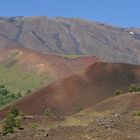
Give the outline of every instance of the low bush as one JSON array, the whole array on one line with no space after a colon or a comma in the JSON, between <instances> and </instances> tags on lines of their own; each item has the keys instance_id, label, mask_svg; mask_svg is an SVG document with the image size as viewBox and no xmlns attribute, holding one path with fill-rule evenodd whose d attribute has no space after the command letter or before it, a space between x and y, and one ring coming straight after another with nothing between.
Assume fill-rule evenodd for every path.
<instances>
[{"instance_id":1,"label":"low bush","mask_svg":"<svg viewBox=\"0 0 140 140\"><path fill-rule=\"evenodd\" d=\"M114 93L115 96L123 94L122 93L122 91L120 90L116 90Z\"/></svg>"},{"instance_id":2,"label":"low bush","mask_svg":"<svg viewBox=\"0 0 140 140\"><path fill-rule=\"evenodd\" d=\"M134 84L131 84L128 89L129 92L136 92L140 91L140 87L138 87Z\"/></svg>"},{"instance_id":3,"label":"low bush","mask_svg":"<svg viewBox=\"0 0 140 140\"><path fill-rule=\"evenodd\" d=\"M81 106L77 106L75 110L76 113L78 113L82 111L83 109L83 107Z\"/></svg>"},{"instance_id":4,"label":"low bush","mask_svg":"<svg viewBox=\"0 0 140 140\"><path fill-rule=\"evenodd\" d=\"M48 116L53 116L54 115L51 109L49 108L48 108L44 111L44 115L50 117Z\"/></svg>"},{"instance_id":5,"label":"low bush","mask_svg":"<svg viewBox=\"0 0 140 140\"><path fill-rule=\"evenodd\" d=\"M140 116L140 111L138 111L134 113L134 116Z\"/></svg>"},{"instance_id":6,"label":"low bush","mask_svg":"<svg viewBox=\"0 0 140 140\"><path fill-rule=\"evenodd\" d=\"M38 124L34 122L31 124L31 128L37 128L38 126Z\"/></svg>"}]
</instances>

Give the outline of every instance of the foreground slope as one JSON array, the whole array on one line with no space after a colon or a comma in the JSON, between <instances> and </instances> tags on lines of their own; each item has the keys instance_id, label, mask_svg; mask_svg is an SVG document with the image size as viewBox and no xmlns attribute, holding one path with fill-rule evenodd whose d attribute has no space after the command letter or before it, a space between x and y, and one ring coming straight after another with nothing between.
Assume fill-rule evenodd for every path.
<instances>
[{"instance_id":1,"label":"foreground slope","mask_svg":"<svg viewBox=\"0 0 140 140\"><path fill-rule=\"evenodd\" d=\"M40 116L36 116L28 118L21 119L23 130L16 130L16 132L11 135L5 136L0 135L1 140L15 140L13 139L19 140L23 139L24 140L36 139L49 140L84 140L93 140L91 139L102 140L106 139L115 140L139 140L140 138L140 132L139 134L140 126L140 116L136 115L135 114L140 111L140 101L139 103L140 97L140 92L134 93L128 93L123 95L112 97L99 103L94 106L84 110L77 114L63 118L51 118ZM35 128L32 127L33 124L37 124Z\"/></svg>"},{"instance_id":2,"label":"foreground slope","mask_svg":"<svg viewBox=\"0 0 140 140\"><path fill-rule=\"evenodd\" d=\"M67 115L75 112L78 107L84 107L82 108L88 107L92 105L94 105L110 97L114 96L114 92L118 89L120 89L125 92L126 92L130 84L134 83L138 85L140 85L140 66L125 64L119 64L107 63L97 62L91 66L83 73L72 75L68 77L58 81L22 99L15 103L25 114L35 115L36 114L43 115L44 111L48 108L50 108L52 112L56 114L63 115ZM0 112L1 115L6 111L8 110L10 106L5 108Z\"/></svg>"},{"instance_id":3,"label":"foreground slope","mask_svg":"<svg viewBox=\"0 0 140 140\"><path fill-rule=\"evenodd\" d=\"M131 93L128 93L124 95L116 96L112 98L110 98L96 105L93 110L98 111L110 111L108 110L112 111L113 110L114 112L127 113L133 112L134 114L134 111L140 111L140 94L138 91L137 93L135 92Z\"/></svg>"},{"instance_id":4,"label":"foreground slope","mask_svg":"<svg viewBox=\"0 0 140 140\"><path fill-rule=\"evenodd\" d=\"M94 118L105 116L112 114L119 114L124 115L128 117L129 115L135 117L135 116L138 117L137 114L139 111L140 113L140 92L134 92L132 93L127 93L122 95L116 96L111 97L104 100L100 102L95 105L85 109L79 113L72 116L67 117L67 119L62 123L65 125L82 125L86 126L88 125L96 119ZM72 121L71 123L69 123L71 119ZM73 121L76 124L72 124Z\"/></svg>"},{"instance_id":5,"label":"foreground slope","mask_svg":"<svg viewBox=\"0 0 140 140\"><path fill-rule=\"evenodd\" d=\"M121 28L115 27L101 23L79 19L70 18L70 19L59 17L53 18L49 18L42 16L37 17L13 17L9 18L3 17L0 18L0 47L4 47L11 43L19 43L23 47L32 49L37 51L44 52L64 54L80 54L93 55L105 61L127 63L140 64L140 55L139 57L140 49L140 29L134 28Z\"/></svg>"},{"instance_id":6,"label":"foreground slope","mask_svg":"<svg viewBox=\"0 0 140 140\"><path fill-rule=\"evenodd\" d=\"M22 48L19 44L16 44L9 47L9 46L0 50L0 84L2 85L4 84L7 88L13 92L20 92L25 93L29 90L33 91L38 89L49 84L57 79L63 78L74 73L82 70L93 64L98 61L100 60L95 57L81 57L73 59L69 59L61 56L56 55L42 54L31 50L26 48Z\"/></svg>"},{"instance_id":7,"label":"foreground slope","mask_svg":"<svg viewBox=\"0 0 140 140\"><path fill-rule=\"evenodd\" d=\"M129 115L134 117L138 117L137 113L140 112L140 92L135 92L131 93L127 93L125 94L112 97L111 97L100 102L95 105L88 108L84 110L78 114L72 116L73 121L75 122L79 122L79 126L80 124L84 125L87 125L91 123L97 117L105 116L109 115L113 113L114 114L120 114L128 117ZM71 119L71 117L66 118L69 119Z\"/></svg>"}]
</instances>

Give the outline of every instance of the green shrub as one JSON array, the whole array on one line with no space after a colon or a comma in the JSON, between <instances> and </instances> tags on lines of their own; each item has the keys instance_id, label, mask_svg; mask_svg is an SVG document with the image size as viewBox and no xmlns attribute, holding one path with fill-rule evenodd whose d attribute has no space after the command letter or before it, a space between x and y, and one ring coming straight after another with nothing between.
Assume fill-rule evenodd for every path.
<instances>
[{"instance_id":1,"label":"green shrub","mask_svg":"<svg viewBox=\"0 0 140 140\"><path fill-rule=\"evenodd\" d=\"M5 86L4 85L0 85L0 88L5 88Z\"/></svg>"},{"instance_id":2,"label":"green shrub","mask_svg":"<svg viewBox=\"0 0 140 140\"><path fill-rule=\"evenodd\" d=\"M8 95L9 98L14 99L15 99L16 95L13 93L12 93Z\"/></svg>"},{"instance_id":3,"label":"green shrub","mask_svg":"<svg viewBox=\"0 0 140 140\"><path fill-rule=\"evenodd\" d=\"M50 117L48 116L53 116L53 113L50 108L48 108L44 111L44 115Z\"/></svg>"},{"instance_id":4,"label":"green shrub","mask_svg":"<svg viewBox=\"0 0 140 140\"><path fill-rule=\"evenodd\" d=\"M5 88L0 88L0 95L5 96L10 92Z\"/></svg>"},{"instance_id":5,"label":"green shrub","mask_svg":"<svg viewBox=\"0 0 140 140\"><path fill-rule=\"evenodd\" d=\"M140 112L139 113L138 111L137 116L140 116Z\"/></svg>"},{"instance_id":6,"label":"green shrub","mask_svg":"<svg viewBox=\"0 0 140 140\"><path fill-rule=\"evenodd\" d=\"M22 97L22 96L20 92L16 94L9 91L4 85L0 85L0 106L2 106L15 100L21 97Z\"/></svg>"},{"instance_id":7,"label":"green shrub","mask_svg":"<svg viewBox=\"0 0 140 140\"><path fill-rule=\"evenodd\" d=\"M11 109L10 114L13 114L15 116L13 117L18 117L20 113L18 109L16 108L18 107L13 106Z\"/></svg>"},{"instance_id":8,"label":"green shrub","mask_svg":"<svg viewBox=\"0 0 140 140\"><path fill-rule=\"evenodd\" d=\"M38 126L38 124L33 122L31 125L31 128L37 128Z\"/></svg>"},{"instance_id":9,"label":"green shrub","mask_svg":"<svg viewBox=\"0 0 140 140\"><path fill-rule=\"evenodd\" d=\"M29 88L26 93L27 94L31 93L31 90Z\"/></svg>"},{"instance_id":10,"label":"green shrub","mask_svg":"<svg viewBox=\"0 0 140 140\"><path fill-rule=\"evenodd\" d=\"M129 92L136 92L140 91L140 87L138 87L134 84L131 84L128 89Z\"/></svg>"},{"instance_id":11,"label":"green shrub","mask_svg":"<svg viewBox=\"0 0 140 140\"><path fill-rule=\"evenodd\" d=\"M115 96L123 94L122 93L122 91L120 90L116 90L114 93Z\"/></svg>"},{"instance_id":12,"label":"green shrub","mask_svg":"<svg viewBox=\"0 0 140 140\"><path fill-rule=\"evenodd\" d=\"M21 92L18 92L17 95L18 98L22 97L22 96Z\"/></svg>"},{"instance_id":13,"label":"green shrub","mask_svg":"<svg viewBox=\"0 0 140 140\"><path fill-rule=\"evenodd\" d=\"M83 107L81 106L77 106L75 110L76 113L78 113L82 111L83 109Z\"/></svg>"},{"instance_id":14,"label":"green shrub","mask_svg":"<svg viewBox=\"0 0 140 140\"><path fill-rule=\"evenodd\" d=\"M6 119L5 124L3 127L3 135L7 135L9 133L13 133L14 131L14 127L16 126L16 122L15 118L13 114L9 114Z\"/></svg>"},{"instance_id":15,"label":"green shrub","mask_svg":"<svg viewBox=\"0 0 140 140\"><path fill-rule=\"evenodd\" d=\"M136 112L135 111L134 116L140 116L140 111Z\"/></svg>"}]
</instances>

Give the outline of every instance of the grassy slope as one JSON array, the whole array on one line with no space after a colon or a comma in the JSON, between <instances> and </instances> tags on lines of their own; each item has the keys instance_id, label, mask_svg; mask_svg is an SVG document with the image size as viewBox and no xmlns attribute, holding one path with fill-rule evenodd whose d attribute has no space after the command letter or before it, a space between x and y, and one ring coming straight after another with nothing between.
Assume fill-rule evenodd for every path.
<instances>
[{"instance_id":1,"label":"grassy slope","mask_svg":"<svg viewBox=\"0 0 140 140\"><path fill-rule=\"evenodd\" d=\"M18 93L19 91L23 94L26 94L28 90L34 91L39 88L46 85L48 82L48 85L51 81L51 78L49 77L47 73L45 73L45 74L41 76L37 75L34 73L29 71L25 71L20 68L19 66L15 65L9 68L4 67L6 66L0 65L0 83L1 85L5 85L10 91Z\"/></svg>"},{"instance_id":2,"label":"grassy slope","mask_svg":"<svg viewBox=\"0 0 140 140\"><path fill-rule=\"evenodd\" d=\"M16 63L14 64L13 62L19 57L18 53L14 52L15 53L12 53L4 59L4 60L0 65L0 85L4 85L8 88L7 89L15 93L18 93L20 91L23 95L27 93L28 91L29 90L34 91L42 87L51 82L51 78L48 76L47 72L42 75L43 76L38 75L32 70L26 70L26 71Z\"/></svg>"},{"instance_id":3,"label":"grassy slope","mask_svg":"<svg viewBox=\"0 0 140 140\"><path fill-rule=\"evenodd\" d=\"M15 64L13 66L7 67L9 65L13 62L18 58L18 53L15 52L10 55L6 57L6 58L2 64L0 64L0 85L4 85L8 88L7 89L15 93L18 93L20 91L23 95L27 93L28 91L29 90L34 91L40 89L42 87L47 85L53 81L52 77L48 75L48 73L47 72L41 75L36 75L36 73L31 70L32 71L24 71L19 65ZM65 55L64 57L71 59L81 57L81 55Z\"/></svg>"}]
</instances>

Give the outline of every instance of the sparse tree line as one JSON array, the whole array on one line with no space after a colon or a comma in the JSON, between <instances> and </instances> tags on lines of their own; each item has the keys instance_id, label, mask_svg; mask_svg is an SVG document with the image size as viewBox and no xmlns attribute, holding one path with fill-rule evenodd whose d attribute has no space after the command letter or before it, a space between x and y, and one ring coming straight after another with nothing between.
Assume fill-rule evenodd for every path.
<instances>
[{"instance_id":1,"label":"sparse tree line","mask_svg":"<svg viewBox=\"0 0 140 140\"><path fill-rule=\"evenodd\" d=\"M16 100L17 99L21 98L22 96L21 92L15 93L12 92L7 89L4 85L0 85L0 107L5 105L11 102ZM31 92L30 88L28 91L27 89L27 94L31 93Z\"/></svg>"}]
</instances>

